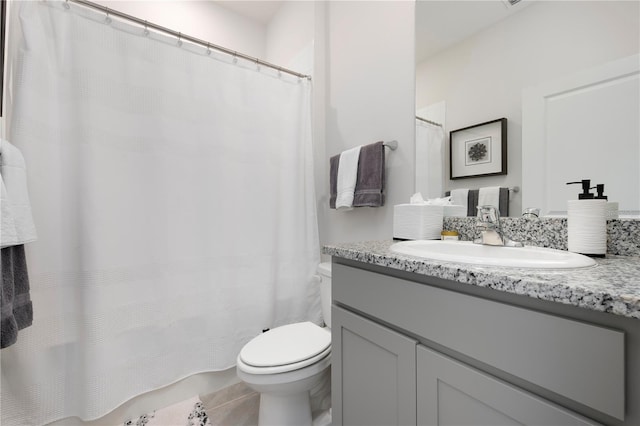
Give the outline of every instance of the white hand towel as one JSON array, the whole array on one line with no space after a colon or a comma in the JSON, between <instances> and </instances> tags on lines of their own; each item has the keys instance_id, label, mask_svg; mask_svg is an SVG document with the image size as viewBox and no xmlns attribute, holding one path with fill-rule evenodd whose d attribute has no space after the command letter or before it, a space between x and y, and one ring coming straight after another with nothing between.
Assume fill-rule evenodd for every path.
<instances>
[{"instance_id":1,"label":"white hand towel","mask_svg":"<svg viewBox=\"0 0 640 426\"><path fill-rule=\"evenodd\" d=\"M454 189L450 191L451 203L453 205L460 205L465 207L465 213L468 205L468 195L469 191L468 187L463 189Z\"/></svg>"},{"instance_id":2,"label":"white hand towel","mask_svg":"<svg viewBox=\"0 0 640 426\"><path fill-rule=\"evenodd\" d=\"M13 242L18 241L18 236L13 218L14 214L12 206L7 193L6 188L2 179L2 175L0 175L0 240L2 247L9 246Z\"/></svg>"},{"instance_id":3,"label":"white hand towel","mask_svg":"<svg viewBox=\"0 0 640 426\"><path fill-rule=\"evenodd\" d=\"M500 192L500 187L497 186L493 187L483 187L479 189L478 202L478 206L492 205L497 209L499 209L500 203L499 204Z\"/></svg>"},{"instance_id":4,"label":"white hand towel","mask_svg":"<svg viewBox=\"0 0 640 426\"><path fill-rule=\"evenodd\" d=\"M358 170L358 164L361 146L357 146L357 147L344 151L340 154L340 159L338 167L337 182L337 188L336 209L351 209L353 206L353 202Z\"/></svg>"},{"instance_id":5,"label":"white hand towel","mask_svg":"<svg viewBox=\"0 0 640 426\"><path fill-rule=\"evenodd\" d=\"M2 248L10 246L19 245L37 240L36 230L33 220L27 186L26 169L24 159L20 151L8 142L0 139L0 174L2 178L1 182L3 186L1 195L2 209L2 216L0 234L0 244Z\"/></svg>"}]
</instances>

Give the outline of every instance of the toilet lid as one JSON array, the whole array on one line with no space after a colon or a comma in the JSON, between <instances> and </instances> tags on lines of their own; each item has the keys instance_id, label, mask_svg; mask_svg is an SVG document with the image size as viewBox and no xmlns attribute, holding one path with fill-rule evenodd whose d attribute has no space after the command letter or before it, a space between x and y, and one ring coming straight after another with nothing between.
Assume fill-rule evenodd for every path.
<instances>
[{"instance_id":1,"label":"toilet lid","mask_svg":"<svg viewBox=\"0 0 640 426\"><path fill-rule=\"evenodd\" d=\"M297 363L313 357L329 348L331 341L330 333L318 326L310 322L302 322L278 327L256 337L244 346L239 355L241 360L248 365L259 367L271 367Z\"/></svg>"}]
</instances>

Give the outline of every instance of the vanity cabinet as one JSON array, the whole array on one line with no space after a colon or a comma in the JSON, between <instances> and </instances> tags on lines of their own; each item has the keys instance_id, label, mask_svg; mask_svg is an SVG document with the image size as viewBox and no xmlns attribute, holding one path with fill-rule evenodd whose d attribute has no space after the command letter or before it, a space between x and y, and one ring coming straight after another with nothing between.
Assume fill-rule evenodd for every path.
<instances>
[{"instance_id":1,"label":"vanity cabinet","mask_svg":"<svg viewBox=\"0 0 640 426\"><path fill-rule=\"evenodd\" d=\"M343 259L334 260L332 278L332 397L334 425L462 425L537 424L557 425L634 424L635 418L625 417L625 403L630 386L625 387L625 331L491 299L496 291L485 294L463 294L459 283L397 271ZM633 396L638 395L634 383Z\"/></svg>"},{"instance_id":2,"label":"vanity cabinet","mask_svg":"<svg viewBox=\"0 0 640 426\"><path fill-rule=\"evenodd\" d=\"M417 346L417 398L418 404L417 425L495 426L500 425L593 425L599 424L550 402L538 397L424 346Z\"/></svg>"},{"instance_id":3,"label":"vanity cabinet","mask_svg":"<svg viewBox=\"0 0 640 426\"><path fill-rule=\"evenodd\" d=\"M416 347L417 341L339 307L332 306L332 375L340 377L339 399L332 401L332 412L333 424L356 425L409 425L416 424Z\"/></svg>"}]
</instances>

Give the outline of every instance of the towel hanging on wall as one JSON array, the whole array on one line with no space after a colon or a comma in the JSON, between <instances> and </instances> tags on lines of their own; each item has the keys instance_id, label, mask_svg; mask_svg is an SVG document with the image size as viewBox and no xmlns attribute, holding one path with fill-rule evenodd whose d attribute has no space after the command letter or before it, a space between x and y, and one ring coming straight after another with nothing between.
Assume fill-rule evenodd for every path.
<instances>
[{"instance_id":1,"label":"towel hanging on wall","mask_svg":"<svg viewBox=\"0 0 640 426\"><path fill-rule=\"evenodd\" d=\"M0 184L1 188L0 201L1 212L0 225L0 244L2 248L28 243L36 240L37 236L32 216L30 201L27 188L27 177L25 161L23 156L19 149L6 140L0 139Z\"/></svg>"},{"instance_id":2,"label":"towel hanging on wall","mask_svg":"<svg viewBox=\"0 0 640 426\"><path fill-rule=\"evenodd\" d=\"M353 203L357 180L358 171L358 167L360 156L361 146L357 146L357 147L344 151L340 155L337 173L337 184L336 209L344 208L349 209L353 208Z\"/></svg>"},{"instance_id":3,"label":"towel hanging on wall","mask_svg":"<svg viewBox=\"0 0 640 426\"><path fill-rule=\"evenodd\" d=\"M380 141L361 148L357 179L353 205L355 207L379 207L384 205L385 152L383 142Z\"/></svg>"},{"instance_id":4,"label":"towel hanging on wall","mask_svg":"<svg viewBox=\"0 0 640 426\"><path fill-rule=\"evenodd\" d=\"M33 320L33 309L29 291L29 283L24 245L17 245L0 249L2 270L1 295L0 302L1 306L0 323L0 347L5 348L17 342L18 331L31 325Z\"/></svg>"},{"instance_id":5,"label":"towel hanging on wall","mask_svg":"<svg viewBox=\"0 0 640 426\"><path fill-rule=\"evenodd\" d=\"M0 347L5 348L17 342L18 331L31 325L33 320L33 310L29 290L29 282L24 244L36 240L36 234L27 187L26 170L24 158L20 150L5 140L0 140L0 244L2 248L0 251L1 263L0 302Z\"/></svg>"},{"instance_id":6,"label":"towel hanging on wall","mask_svg":"<svg viewBox=\"0 0 640 426\"><path fill-rule=\"evenodd\" d=\"M333 209L347 206L343 205L351 195L350 189L343 183L341 189L340 176L354 177L351 173L355 171L355 184L353 188L353 198L349 207L378 207L384 205L385 197L384 187L385 183L385 145L394 150L396 145L386 144L380 141L375 143L345 151L330 158L330 194L329 205ZM339 174L345 158L350 161L347 173ZM358 150L358 160L354 169L353 150Z\"/></svg>"}]
</instances>

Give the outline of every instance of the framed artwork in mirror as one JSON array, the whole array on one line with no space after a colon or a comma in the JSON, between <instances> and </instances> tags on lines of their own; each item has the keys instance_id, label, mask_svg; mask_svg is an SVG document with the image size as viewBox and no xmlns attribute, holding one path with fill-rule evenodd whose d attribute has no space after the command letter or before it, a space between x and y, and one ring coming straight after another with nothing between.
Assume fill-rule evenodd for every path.
<instances>
[{"instance_id":1,"label":"framed artwork in mirror","mask_svg":"<svg viewBox=\"0 0 640 426\"><path fill-rule=\"evenodd\" d=\"M507 118L501 118L495 120L459 129L450 132L450 179L456 179L507 174Z\"/></svg>"}]
</instances>

